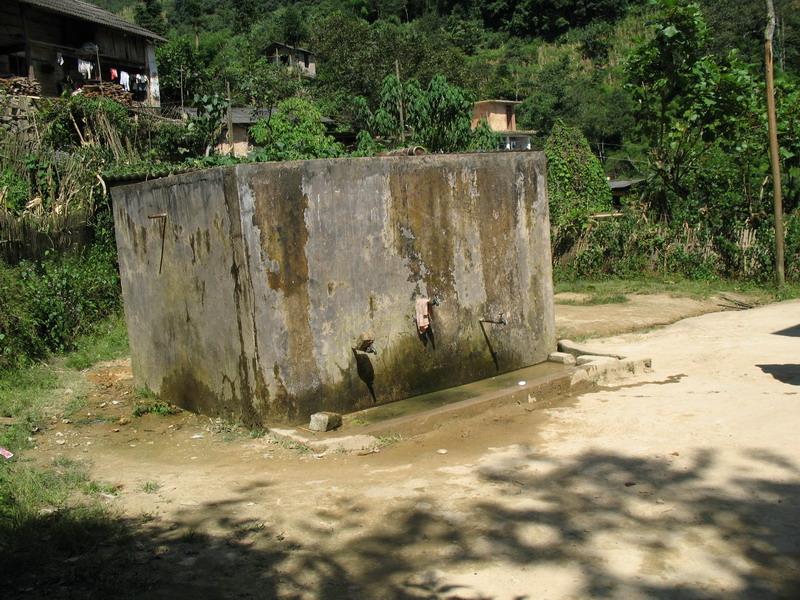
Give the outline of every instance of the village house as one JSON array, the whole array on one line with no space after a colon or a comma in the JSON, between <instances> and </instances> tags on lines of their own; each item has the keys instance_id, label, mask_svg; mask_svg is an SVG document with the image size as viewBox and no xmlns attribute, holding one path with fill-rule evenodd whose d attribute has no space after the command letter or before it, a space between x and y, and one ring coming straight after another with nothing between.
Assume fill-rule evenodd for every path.
<instances>
[{"instance_id":1,"label":"village house","mask_svg":"<svg viewBox=\"0 0 800 600\"><path fill-rule=\"evenodd\" d=\"M250 129L259 119L269 119L272 111L268 109L257 109L253 107L231 107L225 114L215 150L218 154L245 157L252 151L254 147ZM197 108L185 107L182 113L187 117L192 118L197 116ZM326 127L332 129L336 122L324 116L321 121ZM228 135L228 122L231 126L231 136Z\"/></svg>"},{"instance_id":2,"label":"village house","mask_svg":"<svg viewBox=\"0 0 800 600\"><path fill-rule=\"evenodd\" d=\"M266 54L269 59L276 64L281 65L285 65L288 69L298 71L301 75L313 78L316 76L316 61L315 56L311 51L301 48L295 47L285 44L274 42L266 49Z\"/></svg>"},{"instance_id":3,"label":"village house","mask_svg":"<svg viewBox=\"0 0 800 600\"><path fill-rule=\"evenodd\" d=\"M486 120L491 130L500 136L499 149L510 150L531 150L531 136L536 132L532 131L517 130L515 108L519 101L499 100L482 100L474 104L472 122L473 130L477 127L481 120Z\"/></svg>"},{"instance_id":4,"label":"village house","mask_svg":"<svg viewBox=\"0 0 800 600\"><path fill-rule=\"evenodd\" d=\"M269 117L271 111L267 109L255 109L251 107L231 107L223 119L223 127L217 141L216 152L225 155L232 155L236 157L246 157L253 147L249 131L250 127L260 119ZM188 107L182 110L187 117L197 117L197 109ZM228 122L230 122L232 134L228 136Z\"/></svg>"},{"instance_id":5,"label":"village house","mask_svg":"<svg viewBox=\"0 0 800 600\"><path fill-rule=\"evenodd\" d=\"M23 77L33 83L38 94L50 97L60 96L64 91L73 91L85 85L112 82L117 83L132 94L132 100L143 105L158 107L160 103L158 76L155 54L155 44L165 40L159 35L125 20L90 3L80 0L1 0L0 5L0 78Z\"/></svg>"}]
</instances>

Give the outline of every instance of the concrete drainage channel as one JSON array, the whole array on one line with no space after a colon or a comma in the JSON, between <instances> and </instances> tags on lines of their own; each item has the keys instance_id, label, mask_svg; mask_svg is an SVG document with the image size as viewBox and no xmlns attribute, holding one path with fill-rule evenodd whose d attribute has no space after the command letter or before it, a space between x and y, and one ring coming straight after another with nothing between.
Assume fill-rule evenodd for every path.
<instances>
[{"instance_id":1,"label":"concrete drainage channel","mask_svg":"<svg viewBox=\"0 0 800 600\"><path fill-rule=\"evenodd\" d=\"M561 340L558 345L559 351L551 354L548 362L460 386L374 407L342 416L335 413L320 413L312 416L310 426L328 431L313 431L309 428L298 427L293 429L270 428L271 433L288 441L306 446L318 456L333 453L366 454L376 452L381 448L381 439L390 436L410 436L430 431L453 419L471 417L510 403L536 403L540 406L557 398L586 392L608 383L651 371L651 358L628 358L621 355L594 350L567 340Z\"/></svg>"}]
</instances>

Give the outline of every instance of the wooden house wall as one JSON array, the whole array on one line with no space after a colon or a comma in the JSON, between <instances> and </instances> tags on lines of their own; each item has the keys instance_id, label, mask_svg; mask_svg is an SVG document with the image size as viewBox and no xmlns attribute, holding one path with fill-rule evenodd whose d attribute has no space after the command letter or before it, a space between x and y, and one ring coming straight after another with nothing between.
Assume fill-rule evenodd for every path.
<instances>
[{"instance_id":1,"label":"wooden house wall","mask_svg":"<svg viewBox=\"0 0 800 600\"><path fill-rule=\"evenodd\" d=\"M58 83L64 79L64 70L57 62L58 52L71 59L76 58L76 52L85 42L94 42L100 47L100 60L104 79L108 78L109 67L148 74L146 47L147 40L141 37L93 23L71 18L26 6L20 12L20 4L14 0L3 0L0 4L0 21L3 25L0 35L0 45L22 42L26 27L30 44L31 60L35 77L41 85L43 96L54 96L59 94ZM69 60L65 67L69 72L75 68L70 66L73 61ZM19 15L24 14L24 25Z\"/></svg>"},{"instance_id":2,"label":"wooden house wall","mask_svg":"<svg viewBox=\"0 0 800 600\"><path fill-rule=\"evenodd\" d=\"M23 30L20 16L18 2L0 2L0 22L3 26L0 29L0 44L5 45L15 40L22 41Z\"/></svg>"}]
</instances>

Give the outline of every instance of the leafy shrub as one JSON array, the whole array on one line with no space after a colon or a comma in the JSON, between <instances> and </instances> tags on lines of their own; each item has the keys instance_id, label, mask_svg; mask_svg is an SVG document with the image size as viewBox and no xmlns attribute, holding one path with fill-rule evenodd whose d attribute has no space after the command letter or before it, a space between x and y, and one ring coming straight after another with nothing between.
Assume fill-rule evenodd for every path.
<instances>
[{"instance_id":1,"label":"leafy shrub","mask_svg":"<svg viewBox=\"0 0 800 600\"><path fill-rule=\"evenodd\" d=\"M10 169L6 168L0 172L0 209L4 207L9 210L12 214L19 214L24 208L29 198L29 191L27 183L16 173Z\"/></svg>"},{"instance_id":2,"label":"leafy shrub","mask_svg":"<svg viewBox=\"0 0 800 600\"><path fill-rule=\"evenodd\" d=\"M250 131L256 144L263 147L258 150L257 155L260 160L300 160L341 156L344 152L343 146L327 135L320 110L313 102L300 98L291 98L278 104L275 114L268 119L262 119L252 126Z\"/></svg>"},{"instance_id":3,"label":"leafy shrub","mask_svg":"<svg viewBox=\"0 0 800 600\"><path fill-rule=\"evenodd\" d=\"M38 264L27 262L20 265L20 275L29 309L36 323L39 334L50 351L63 351L71 349L76 338L90 331L94 323L118 310L120 304L119 279L114 256L109 250L98 247L94 247L84 254L47 259Z\"/></svg>"},{"instance_id":4,"label":"leafy shrub","mask_svg":"<svg viewBox=\"0 0 800 600\"><path fill-rule=\"evenodd\" d=\"M155 161L180 162L188 157L201 155L205 152L206 138L197 128L190 128L186 125L178 123L163 123L157 127L151 139L151 156Z\"/></svg>"},{"instance_id":5,"label":"leafy shrub","mask_svg":"<svg viewBox=\"0 0 800 600\"><path fill-rule=\"evenodd\" d=\"M119 279L113 249L97 245L84 253L57 258L49 257L38 263L27 261L14 268L0 265L0 370L15 368L31 360L42 358L49 351L63 351L72 349L78 337L92 332L96 324L120 309Z\"/></svg>"},{"instance_id":6,"label":"leafy shrub","mask_svg":"<svg viewBox=\"0 0 800 600\"><path fill-rule=\"evenodd\" d=\"M19 278L16 270L8 267L0 261L0 371L18 367L27 359L37 359L43 357L46 352L46 347L39 335L37 324L26 295L26 291Z\"/></svg>"},{"instance_id":7,"label":"leafy shrub","mask_svg":"<svg viewBox=\"0 0 800 600\"><path fill-rule=\"evenodd\" d=\"M167 416L177 414L179 409L161 400L157 400L155 401L137 402L134 407L132 414L136 417L140 417L147 414L155 414L161 416Z\"/></svg>"}]
</instances>

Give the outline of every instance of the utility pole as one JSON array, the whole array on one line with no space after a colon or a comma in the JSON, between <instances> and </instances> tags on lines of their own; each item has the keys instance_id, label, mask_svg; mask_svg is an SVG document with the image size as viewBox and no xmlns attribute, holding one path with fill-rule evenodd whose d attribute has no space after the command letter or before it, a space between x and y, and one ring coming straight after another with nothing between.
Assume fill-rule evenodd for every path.
<instances>
[{"instance_id":1,"label":"utility pole","mask_svg":"<svg viewBox=\"0 0 800 600\"><path fill-rule=\"evenodd\" d=\"M405 145L405 134L404 113L403 100L402 96L403 94L402 85L400 79L399 61L396 58L395 65L396 75L398 86L399 93L398 100L398 105L400 124L400 132L401 142Z\"/></svg>"},{"instance_id":2,"label":"utility pole","mask_svg":"<svg viewBox=\"0 0 800 600\"><path fill-rule=\"evenodd\" d=\"M769 141L770 159L772 171L774 204L776 280L778 286L782 287L785 281L784 272L784 235L780 162L777 132L777 124L774 89L773 52L773 46L772 42L776 23L774 4L773 0L766 0L768 20L764 35L765 39L765 64Z\"/></svg>"}]
</instances>

